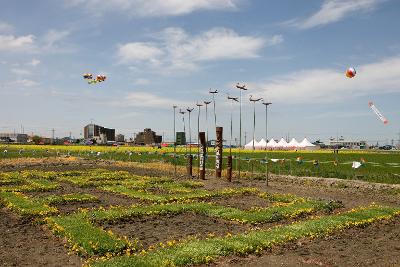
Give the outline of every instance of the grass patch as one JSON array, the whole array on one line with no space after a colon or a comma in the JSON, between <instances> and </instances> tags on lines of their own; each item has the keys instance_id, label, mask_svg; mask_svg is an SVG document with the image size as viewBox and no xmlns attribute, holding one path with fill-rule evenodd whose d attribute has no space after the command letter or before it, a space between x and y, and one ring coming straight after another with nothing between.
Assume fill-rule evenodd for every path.
<instances>
[{"instance_id":1,"label":"grass patch","mask_svg":"<svg viewBox=\"0 0 400 267\"><path fill-rule=\"evenodd\" d=\"M282 220L288 218L294 218L304 214L309 214L321 210L330 211L341 206L339 203L333 202L311 201L305 201L301 202L295 202L288 204L261 209L255 209L250 211L246 211L234 208L215 205L211 203L199 202L201 203L179 203L159 204L147 206L135 206L127 208L123 207L119 207L103 210L102 209L90 212L90 217L95 220L99 221L116 222L123 219L150 215L177 214L190 211L212 217L222 218L227 220L236 221L243 223L252 223L273 222Z\"/></svg>"},{"instance_id":2,"label":"grass patch","mask_svg":"<svg viewBox=\"0 0 400 267\"><path fill-rule=\"evenodd\" d=\"M90 194L78 193L71 193L73 194L55 195L51 195L44 198L37 199L42 202L50 205L57 204L67 203L84 202L92 202L99 201L98 197L95 196Z\"/></svg>"},{"instance_id":3,"label":"grass patch","mask_svg":"<svg viewBox=\"0 0 400 267\"><path fill-rule=\"evenodd\" d=\"M379 220L389 219L396 215L400 214L400 209L387 207L371 206L336 215L332 215L302 222L295 223L287 226L280 226L267 230L262 230L252 231L248 233L218 238L211 238L203 240L192 240L152 251L142 251L142 253L130 256L121 256L105 260L101 260L89 263L90 266L100 267L146 266L181 266L199 264L206 264L221 256L236 255L245 255L255 253L259 253L263 250L279 245L303 238L313 238L328 235L345 228L356 227L361 227Z\"/></svg>"},{"instance_id":4,"label":"grass patch","mask_svg":"<svg viewBox=\"0 0 400 267\"><path fill-rule=\"evenodd\" d=\"M109 256L120 253L124 251L133 249L133 245L128 240L115 237L111 231L105 231L99 227L93 225L84 213L76 213L71 215L65 216L49 217L45 219L46 222L55 235L65 237L70 246L71 250L79 254L84 256L105 255Z\"/></svg>"},{"instance_id":5,"label":"grass patch","mask_svg":"<svg viewBox=\"0 0 400 267\"><path fill-rule=\"evenodd\" d=\"M216 191L210 191L201 189L185 190L185 192L181 192L173 194L155 194L145 190L137 190L120 185L110 185L112 186L107 186L99 187L103 190L111 192L125 195L129 197L160 203L178 201L183 201L193 199L202 199L221 196L226 196L239 195L249 193L254 193L259 191L255 188L245 188L235 189L227 188L222 190Z\"/></svg>"},{"instance_id":6,"label":"grass patch","mask_svg":"<svg viewBox=\"0 0 400 267\"><path fill-rule=\"evenodd\" d=\"M0 192L0 201L3 202L6 207L14 211L20 215L25 216L43 216L55 213L58 211L56 208L48 206L48 205L40 201L36 201L33 199L26 196L19 192Z\"/></svg>"}]
</instances>

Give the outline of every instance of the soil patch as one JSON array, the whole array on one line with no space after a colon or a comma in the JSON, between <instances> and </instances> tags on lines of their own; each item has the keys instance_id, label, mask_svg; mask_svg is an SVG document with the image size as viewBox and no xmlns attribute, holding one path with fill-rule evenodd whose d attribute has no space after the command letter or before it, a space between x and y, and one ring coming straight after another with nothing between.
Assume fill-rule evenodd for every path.
<instances>
[{"instance_id":1,"label":"soil patch","mask_svg":"<svg viewBox=\"0 0 400 267\"><path fill-rule=\"evenodd\" d=\"M67 250L60 241L49 232L38 226L33 225L30 223L22 220L4 209L0 209L0 231L1 235L0 242L0 266L81 266L82 264L80 258L75 255L69 255Z\"/></svg>"},{"instance_id":2,"label":"soil patch","mask_svg":"<svg viewBox=\"0 0 400 267\"><path fill-rule=\"evenodd\" d=\"M154 245L160 242L164 242L174 240L184 239L190 236L194 236L196 235L201 238L204 238L211 233L217 236L223 236L229 233L234 234L246 231L250 229L250 226L243 225L229 222L219 219L213 218L189 212L177 215L147 216L133 219L125 222L121 222L117 224L110 224L104 225L106 230L110 230L119 235L128 237L133 240L138 239L144 248Z\"/></svg>"},{"instance_id":3,"label":"soil patch","mask_svg":"<svg viewBox=\"0 0 400 267\"><path fill-rule=\"evenodd\" d=\"M109 192L104 191L93 187L93 188L88 187L82 188L69 183L60 183L60 188L56 190L43 192L32 192L27 195L38 197L46 197L50 195L59 195L75 193L84 193L93 195L97 197L99 201L88 202L84 203L66 203L54 205L59 209L61 213L69 213L73 212L78 211L79 208L94 208L114 206L129 206L134 205L146 204L147 202L136 199L130 198L126 196Z\"/></svg>"},{"instance_id":4,"label":"soil patch","mask_svg":"<svg viewBox=\"0 0 400 267\"><path fill-rule=\"evenodd\" d=\"M265 208L271 206L271 203L267 200L254 195L249 194L249 195L232 196L226 197L215 197L206 201L210 201L218 205L227 207L231 207L243 210L249 210L253 207Z\"/></svg>"},{"instance_id":5,"label":"soil patch","mask_svg":"<svg viewBox=\"0 0 400 267\"><path fill-rule=\"evenodd\" d=\"M357 228L348 229L341 233L322 239L302 239L295 243L280 247L274 248L271 252L267 252L260 256L250 256L245 258L235 257L222 258L211 266L400 266L400 218L398 217L392 221L386 221L371 225L363 229Z\"/></svg>"}]
</instances>

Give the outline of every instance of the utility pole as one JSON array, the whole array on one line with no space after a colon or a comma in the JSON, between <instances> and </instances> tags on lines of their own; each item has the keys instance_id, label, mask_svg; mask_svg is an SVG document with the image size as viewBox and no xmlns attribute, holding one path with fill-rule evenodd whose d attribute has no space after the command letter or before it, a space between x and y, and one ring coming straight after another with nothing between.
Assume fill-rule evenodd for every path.
<instances>
[{"instance_id":1,"label":"utility pole","mask_svg":"<svg viewBox=\"0 0 400 267\"><path fill-rule=\"evenodd\" d=\"M176 120L175 115L176 117L176 110L177 106L175 105L173 105L173 113L174 111L173 120L174 120L173 123L174 140L174 175L176 178L177 169L176 164L177 166L176 161L176 127L175 129Z\"/></svg>"},{"instance_id":2,"label":"utility pole","mask_svg":"<svg viewBox=\"0 0 400 267\"><path fill-rule=\"evenodd\" d=\"M263 99L261 98L253 99L252 95L250 95L250 102L253 102L253 136L252 147L254 152L255 150L255 131L256 122L255 103ZM251 161L251 171L253 177L254 171L254 163L255 162Z\"/></svg>"},{"instance_id":3,"label":"utility pole","mask_svg":"<svg viewBox=\"0 0 400 267\"><path fill-rule=\"evenodd\" d=\"M198 153L197 152L198 158L198 178L200 178L200 127L200 118L201 106L203 106L204 105L200 103L196 103L196 106L198 106L198 110L197 127L198 131L197 135L197 139Z\"/></svg>"},{"instance_id":4,"label":"utility pole","mask_svg":"<svg viewBox=\"0 0 400 267\"><path fill-rule=\"evenodd\" d=\"M262 98L258 98L254 99L252 95L250 95L250 99L249 99L252 103L253 101L253 143L252 141L253 148L253 152L255 149L255 128L256 122L255 103L261 100L262 100Z\"/></svg>"},{"instance_id":5,"label":"utility pole","mask_svg":"<svg viewBox=\"0 0 400 267\"><path fill-rule=\"evenodd\" d=\"M208 144L209 140L208 137L209 139L208 124L208 104L212 103L210 102L212 101L204 101L205 106L206 110L206 152L208 157Z\"/></svg>"},{"instance_id":6,"label":"utility pole","mask_svg":"<svg viewBox=\"0 0 400 267\"><path fill-rule=\"evenodd\" d=\"M233 133L233 102L239 102L237 97L230 97L228 94L228 100L231 100L230 125L230 136L229 149L229 153L227 165L227 179L230 183L231 182L232 176L232 154L231 150L232 146Z\"/></svg>"},{"instance_id":7,"label":"utility pole","mask_svg":"<svg viewBox=\"0 0 400 267\"><path fill-rule=\"evenodd\" d=\"M53 127L52 132L52 139L51 143L54 144L55 134L55 130Z\"/></svg>"},{"instance_id":8,"label":"utility pole","mask_svg":"<svg viewBox=\"0 0 400 267\"><path fill-rule=\"evenodd\" d=\"M266 111L265 131L265 135L267 144L268 144L268 106L272 104L271 102L264 102L261 104L265 105ZM266 146L266 183L268 187L269 179L269 171L268 166L269 162L268 155L268 149Z\"/></svg>"},{"instance_id":9,"label":"utility pole","mask_svg":"<svg viewBox=\"0 0 400 267\"><path fill-rule=\"evenodd\" d=\"M214 125L216 130L217 125L216 114L216 107L215 98L215 94L219 93L218 92L218 90L214 90L213 92L210 88L209 93L212 94L213 101L214 113Z\"/></svg>"},{"instance_id":10,"label":"utility pole","mask_svg":"<svg viewBox=\"0 0 400 267\"><path fill-rule=\"evenodd\" d=\"M192 164L193 159L191 151L191 147L192 143L191 138L191 112L195 109L193 108L189 108L189 107L185 110L187 110L189 117L189 148L188 165L188 177L189 175L192 179Z\"/></svg>"},{"instance_id":11,"label":"utility pole","mask_svg":"<svg viewBox=\"0 0 400 267\"><path fill-rule=\"evenodd\" d=\"M179 113L182 115L183 129L184 134L185 138L185 143L184 141L185 145L185 154L187 154L187 147L186 136L185 121L185 115L184 117L185 112L180 109Z\"/></svg>"},{"instance_id":12,"label":"utility pole","mask_svg":"<svg viewBox=\"0 0 400 267\"><path fill-rule=\"evenodd\" d=\"M239 99L240 105L240 115L239 132L239 147L238 164L238 177L240 180L240 170L241 172L240 163L240 155L242 143L242 117L241 119L242 111L242 91L244 91L248 90L244 84L242 85L241 86L238 82L236 85L236 86L240 91L240 101Z\"/></svg>"}]
</instances>

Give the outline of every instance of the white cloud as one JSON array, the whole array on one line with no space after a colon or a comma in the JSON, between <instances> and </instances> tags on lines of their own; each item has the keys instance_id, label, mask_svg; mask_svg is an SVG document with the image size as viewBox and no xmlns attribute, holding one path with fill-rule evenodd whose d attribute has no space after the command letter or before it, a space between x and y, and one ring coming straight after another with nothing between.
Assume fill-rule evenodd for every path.
<instances>
[{"instance_id":1,"label":"white cloud","mask_svg":"<svg viewBox=\"0 0 400 267\"><path fill-rule=\"evenodd\" d=\"M17 68L13 68L12 67L11 72L18 75L30 75L32 74L31 71L25 69Z\"/></svg>"},{"instance_id":2,"label":"white cloud","mask_svg":"<svg viewBox=\"0 0 400 267\"><path fill-rule=\"evenodd\" d=\"M50 30L43 36L42 41L44 45L44 47L43 48L48 50L51 49L56 49L59 42L60 42L70 35L70 32L68 31L63 31L53 30L54 29Z\"/></svg>"},{"instance_id":3,"label":"white cloud","mask_svg":"<svg viewBox=\"0 0 400 267\"><path fill-rule=\"evenodd\" d=\"M274 78L268 81L249 83L248 86L251 90L253 94L257 94L269 100L284 103L325 103L334 102L361 96L365 96L373 94L383 94L387 93L400 92L399 83L400 85L400 55L392 58L388 58L381 61L363 65L357 67L357 74L355 78L349 79L344 74L345 70L329 69L316 69L299 71L283 76Z\"/></svg>"},{"instance_id":4,"label":"white cloud","mask_svg":"<svg viewBox=\"0 0 400 267\"><path fill-rule=\"evenodd\" d=\"M39 85L39 83L35 81L27 79L21 79L19 80L18 80L14 82L13 83L13 84L25 87L31 87Z\"/></svg>"},{"instance_id":5,"label":"white cloud","mask_svg":"<svg viewBox=\"0 0 400 267\"><path fill-rule=\"evenodd\" d=\"M200 10L235 10L237 7L236 0L192 0L188 1L176 0L109 0L105 1L99 0L70 0L66 1L66 6L77 7L75 6L83 7L90 11L93 14L99 15L100 14L112 11L116 11L126 13L132 16L145 17L172 16L185 15Z\"/></svg>"},{"instance_id":6,"label":"white cloud","mask_svg":"<svg viewBox=\"0 0 400 267\"><path fill-rule=\"evenodd\" d=\"M134 82L136 85L146 85L150 84L150 81L147 79L141 78L136 79Z\"/></svg>"},{"instance_id":7,"label":"white cloud","mask_svg":"<svg viewBox=\"0 0 400 267\"><path fill-rule=\"evenodd\" d=\"M41 63L41 61L37 59L33 59L29 62L25 64L28 65L35 67Z\"/></svg>"},{"instance_id":8,"label":"white cloud","mask_svg":"<svg viewBox=\"0 0 400 267\"><path fill-rule=\"evenodd\" d=\"M139 107L148 108L163 109L167 109L171 108L173 104L180 106L186 106L186 102L178 101L175 99L160 96L146 92L132 92L127 95L121 100L111 102L111 106L128 107Z\"/></svg>"},{"instance_id":9,"label":"white cloud","mask_svg":"<svg viewBox=\"0 0 400 267\"><path fill-rule=\"evenodd\" d=\"M0 21L0 32L6 33L5 32L9 33L7 32L12 32L14 29L15 28L11 25L7 23Z\"/></svg>"},{"instance_id":10,"label":"white cloud","mask_svg":"<svg viewBox=\"0 0 400 267\"><path fill-rule=\"evenodd\" d=\"M29 35L17 37L13 35L0 35L0 50L7 51L24 50L28 49L28 50L32 49L34 43L35 37L34 35Z\"/></svg>"},{"instance_id":11,"label":"white cloud","mask_svg":"<svg viewBox=\"0 0 400 267\"><path fill-rule=\"evenodd\" d=\"M143 43L137 42L135 43L129 43L119 46L118 53L118 57L120 58L120 62L123 63L135 62L144 61L151 61L155 64L158 60L156 59L164 53L161 49L157 48L155 44L147 43Z\"/></svg>"},{"instance_id":12,"label":"white cloud","mask_svg":"<svg viewBox=\"0 0 400 267\"><path fill-rule=\"evenodd\" d=\"M158 42L137 42L120 45L117 53L120 63L131 64L146 64L151 67L156 67L164 72L175 70L192 70L197 68L200 62L231 59L241 59L256 58L261 49L265 46L278 44L284 40L280 34L267 39L251 36L242 36L230 29L222 28L214 28L201 34L192 36L188 34L181 28L168 28L154 36Z\"/></svg>"},{"instance_id":13,"label":"white cloud","mask_svg":"<svg viewBox=\"0 0 400 267\"><path fill-rule=\"evenodd\" d=\"M352 14L358 12L364 12L373 10L378 4L385 0L354 0L350 1L346 0L325 0L320 9L315 13L309 17L304 19L296 19L288 21L285 24L293 26L302 29L307 29L328 24L333 23L339 21Z\"/></svg>"}]
</instances>

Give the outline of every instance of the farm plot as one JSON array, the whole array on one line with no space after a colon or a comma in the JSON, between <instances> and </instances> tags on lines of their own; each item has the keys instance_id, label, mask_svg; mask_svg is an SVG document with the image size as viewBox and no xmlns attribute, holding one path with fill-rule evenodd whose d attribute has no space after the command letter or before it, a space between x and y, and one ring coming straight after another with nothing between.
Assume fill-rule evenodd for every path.
<instances>
[{"instance_id":1,"label":"farm plot","mask_svg":"<svg viewBox=\"0 0 400 267\"><path fill-rule=\"evenodd\" d=\"M152 177L136 175L126 171L112 171L104 169L67 171L46 171L30 170L19 172L0 172L0 201L8 211L24 219L40 224L42 231L51 231L60 244L64 243L74 255L78 255L86 265L97 266L182 266L196 264L207 264L228 257L236 256L259 255L276 247L280 247L301 239L312 239L338 233L347 228L359 228L380 221L386 221L397 218L400 213L400 208L376 204L359 207L346 207L339 201L318 198L300 197L292 194L267 192L257 187L236 187L232 188L218 187L210 189L202 182L194 180L175 180L168 177Z\"/></svg>"},{"instance_id":2,"label":"farm plot","mask_svg":"<svg viewBox=\"0 0 400 267\"><path fill-rule=\"evenodd\" d=\"M239 149L233 149L233 175L237 177L239 160L243 177L259 178L263 179L268 164L269 172L279 175L305 176L347 179L356 179L370 182L400 184L400 152L394 151L344 150L334 154L332 150L304 151L256 151L242 150L239 158ZM178 148L175 156L173 148L129 147L83 146L20 145L0 146L0 159L21 158L42 158L77 157L83 159L134 162L150 164L159 163L169 168L173 168L173 164L180 166L186 166L188 151L183 147ZM215 153L211 147L205 163L207 169L215 169ZM193 148L192 153L194 158L193 166L198 166L198 159L197 148ZM227 149L223 154L223 170L227 169L226 163ZM352 168L353 161L362 163L361 167L356 169Z\"/></svg>"}]
</instances>

